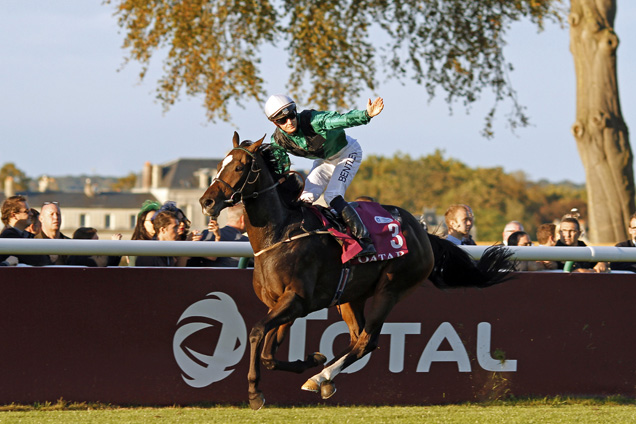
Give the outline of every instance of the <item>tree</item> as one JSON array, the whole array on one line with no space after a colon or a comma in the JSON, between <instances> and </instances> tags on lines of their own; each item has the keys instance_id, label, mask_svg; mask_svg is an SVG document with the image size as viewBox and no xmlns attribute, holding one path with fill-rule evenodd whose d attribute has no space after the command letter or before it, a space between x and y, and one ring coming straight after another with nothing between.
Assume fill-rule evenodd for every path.
<instances>
[{"instance_id":1,"label":"tree","mask_svg":"<svg viewBox=\"0 0 636 424\"><path fill-rule=\"evenodd\" d=\"M572 129L586 174L589 213L590 239L601 243L614 243L625 238L630 215L635 211L635 197L633 167L633 157L629 141L628 130L622 116L619 99L616 68L616 54L618 39L613 27L616 10L616 0L571 0L570 25L570 47L574 60L577 83L576 119Z\"/></svg>"},{"instance_id":2,"label":"tree","mask_svg":"<svg viewBox=\"0 0 636 424\"><path fill-rule=\"evenodd\" d=\"M371 0L285 0L276 2L264 0L182 0L174 3L157 0L105 0L115 5L119 24L125 32L124 48L129 51L128 59L142 63L141 79L145 77L151 58L158 53L164 55L164 74L158 82L157 97L168 109L184 90L187 95L203 95L209 119L230 119L228 108L229 101L241 105L244 100L264 100L259 54L263 46L287 44L290 92L302 99L303 87L309 87L307 102L321 108L335 107L342 108L354 102L362 91L377 86L377 63L381 63L386 74L391 77L414 80L418 84L424 84L430 96L443 89L449 104L461 99L466 106L480 98L483 89L493 91L495 102L486 118L485 135L491 135L491 123L500 100L512 100L511 126L526 125L527 119L506 76L512 66L504 60L505 34L512 22L528 17L541 28L545 19L559 20L562 12L558 7L562 0L403 0L399 1Z\"/></svg>"},{"instance_id":3,"label":"tree","mask_svg":"<svg viewBox=\"0 0 636 424\"><path fill-rule=\"evenodd\" d=\"M135 186L137 178L136 174L134 172L130 172L127 176L118 178L115 182L111 184L110 189L117 192L126 191L130 191Z\"/></svg>"},{"instance_id":4,"label":"tree","mask_svg":"<svg viewBox=\"0 0 636 424\"><path fill-rule=\"evenodd\" d=\"M188 95L203 94L209 119L230 119L227 106L232 102L241 105L244 100L264 100L259 53L264 46L284 44L288 53L289 85L294 96L320 108L343 108L354 102L362 90L375 89L378 75L411 80L424 86L431 98L441 90L450 106L460 100L467 108L486 91L494 93L494 104L485 118L484 136L492 136L492 123L499 103L509 99L512 109L508 115L511 128L527 125L528 120L507 77L512 68L503 55L506 32L514 22L528 18L541 29L546 20L561 21L563 0L405 0L397 1L375 0L284 0L277 2L262 0L182 0L178 2L155 0L105 0L117 5L116 14L125 33L124 47L130 52L127 60L137 60L143 65L141 77L145 76L152 57L159 51L167 51L164 63L165 74L158 82L158 97L168 109L184 91ZM634 211L634 187L631 152L626 127L621 115L616 78L616 56L617 38L613 28L616 0L571 0L569 18L572 50L577 76L577 119L572 128L586 173L590 216L591 240L595 242L614 242L625 237L628 216ZM303 99L304 87L309 94Z\"/></svg>"},{"instance_id":5,"label":"tree","mask_svg":"<svg viewBox=\"0 0 636 424\"><path fill-rule=\"evenodd\" d=\"M415 159L399 152L390 158L371 155L363 161L356 177L345 194L349 200L361 195L371 196L381 203L399 206L408 210L415 215L419 215L425 210L434 209L437 215L443 215L450 204L463 203L470 205L476 217L477 240L482 241L498 241L506 223L512 220L520 220L533 239L537 227L541 224L558 220L574 206L585 216L587 212L584 188L566 184L555 184L535 183L528 181L523 173L506 174L501 167L472 169L463 163L451 158L445 158L443 152L438 150L433 154Z\"/></svg>"},{"instance_id":6,"label":"tree","mask_svg":"<svg viewBox=\"0 0 636 424\"><path fill-rule=\"evenodd\" d=\"M9 176L13 177L14 181L14 189L17 191L27 191L29 184L31 180L23 171L16 167L14 163L9 162L4 164L0 170L0 181L4 184L5 179Z\"/></svg>"}]
</instances>

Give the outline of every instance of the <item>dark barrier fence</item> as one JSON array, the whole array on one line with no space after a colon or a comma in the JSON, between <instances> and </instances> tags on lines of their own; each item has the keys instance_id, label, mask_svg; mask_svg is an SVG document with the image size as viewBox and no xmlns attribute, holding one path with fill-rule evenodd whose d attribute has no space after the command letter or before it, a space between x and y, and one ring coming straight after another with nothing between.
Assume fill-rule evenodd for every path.
<instances>
[{"instance_id":1,"label":"dark barrier fence","mask_svg":"<svg viewBox=\"0 0 636 424\"><path fill-rule=\"evenodd\" d=\"M211 403L239 404L247 400L248 335L251 325L263 316L266 308L256 299L251 286L251 270L210 269L60 268L5 268L0 270L1 293L0 403L28 403L58 400L153 405ZM545 396L558 395L636 395L636 339L633 335L636 292L636 275L521 273L513 280L492 288L441 291L427 284L396 306L383 329L379 349L335 379L339 391L327 402L299 388L314 372L300 375L262 369L261 387L269 404L427 404L493 399L505 394ZM335 309L315 313L295 323L288 339L279 352L279 359L296 359L317 350L330 357L345 346L349 336Z\"/></svg>"}]
</instances>

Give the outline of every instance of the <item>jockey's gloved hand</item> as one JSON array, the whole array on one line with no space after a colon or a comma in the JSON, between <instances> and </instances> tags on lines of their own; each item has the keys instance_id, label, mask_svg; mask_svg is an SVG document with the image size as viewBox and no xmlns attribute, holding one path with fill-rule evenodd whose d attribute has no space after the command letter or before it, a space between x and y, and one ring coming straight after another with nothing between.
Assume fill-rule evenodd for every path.
<instances>
[{"instance_id":1,"label":"jockey's gloved hand","mask_svg":"<svg viewBox=\"0 0 636 424\"><path fill-rule=\"evenodd\" d=\"M348 204L343 198L342 196L337 196L328 204L340 215L342 211Z\"/></svg>"}]
</instances>

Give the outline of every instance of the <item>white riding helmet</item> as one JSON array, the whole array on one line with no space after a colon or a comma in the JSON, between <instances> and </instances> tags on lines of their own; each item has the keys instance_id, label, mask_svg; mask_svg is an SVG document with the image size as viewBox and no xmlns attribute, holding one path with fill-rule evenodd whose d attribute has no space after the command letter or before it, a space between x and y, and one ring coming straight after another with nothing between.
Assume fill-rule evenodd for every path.
<instances>
[{"instance_id":1,"label":"white riding helmet","mask_svg":"<svg viewBox=\"0 0 636 424\"><path fill-rule=\"evenodd\" d=\"M293 99L287 95L279 94L274 95L270 96L265 105L264 110L267 117L270 121L277 119L290 114L291 112L296 110L296 105Z\"/></svg>"}]
</instances>

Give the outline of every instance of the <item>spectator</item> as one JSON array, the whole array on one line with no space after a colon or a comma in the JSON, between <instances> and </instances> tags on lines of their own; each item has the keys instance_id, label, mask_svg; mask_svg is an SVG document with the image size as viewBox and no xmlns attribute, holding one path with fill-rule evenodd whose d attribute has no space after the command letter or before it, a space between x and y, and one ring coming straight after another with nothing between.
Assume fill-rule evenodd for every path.
<instances>
[{"instance_id":1,"label":"spectator","mask_svg":"<svg viewBox=\"0 0 636 424\"><path fill-rule=\"evenodd\" d=\"M556 225L551 223L546 223L540 225L537 229L536 235L539 246L552 246L556 245Z\"/></svg>"},{"instance_id":2,"label":"spectator","mask_svg":"<svg viewBox=\"0 0 636 424\"><path fill-rule=\"evenodd\" d=\"M30 208L31 214L31 225L29 225L25 230L31 233L35 236L37 236L41 231L42 226L39 218L40 214L35 208Z\"/></svg>"},{"instance_id":3,"label":"spectator","mask_svg":"<svg viewBox=\"0 0 636 424\"><path fill-rule=\"evenodd\" d=\"M511 221L506 224L502 233L502 237L503 243L504 245L508 245L508 237L513 233L519 231L524 231L524 227L523 226L520 222L516 221Z\"/></svg>"},{"instance_id":4,"label":"spectator","mask_svg":"<svg viewBox=\"0 0 636 424\"><path fill-rule=\"evenodd\" d=\"M18 258L15 256L8 256L8 257L0 262L0 266L16 266L19 262Z\"/></svg>"},{"instance_id":5,"label":"spectator","mask_svg":"<svg viewBox=\"0 0 636 424\"><path fill-rule=\"evenodd\" d=\"M70 239L60 232L62 221L61 211L58 202L44 202L44 203L41 209L40 218L42 228L39 234L35 236L35 238L42 239ZM68 255L59 255L53 254L48 256L50 256L51 262L55 265L65 265L68 258Z\"/></svg>"},{"instance_id":6,"label":"spectator","mask_svg":"<svg viewBox=\"0 0 636 424\"><path fill-rule=\"evenodd\" d=\"M99 255L87 256L73 255L68 257L67 261L67 265L77 265L93 267L118 266L121 260L121 256L107 256ZM78 239L99 240L99 237L95 228L89 227L80 227L73 233L73 239ZM114 234L112 237L113 240L121 240L122 236L121 234Z\"/></svg>"},{"instance_id":7,"label":"spectator","mask_svg":"<svg viewBox=\"0 0 636 424\"><path fill-rule=\"evenodd\" d=\"M564 219L568 218L572 218L576 219L579 223L579 227L581 235L579 236L579 240L585 242L585 221L581 218L581 214L577 208L572 208L570 211L562 216L560 221L562 222ZM557 226L557 234L559 231L559 226Z\"/></svg>"},{"instance_id":8,"label":"spectator","mask_svg":"<svg viewBox=\"0 0 636 424\"><path fill-rule=\"evenodd\" d=\"M523 231L518 231L509 235L508 240L508 246L533 246L532 242L529 235ZM518 271L537 271L546 269L541 262L535 261L526 261L522 260L520 261L515 261L515 269Z\"/></svg>"},{"instance_id":9,"label":"spectator","mask_svg":"<svg viewBox=\"0 0 636 424\"><path fill-rule=\"evenodd\" d=\"M227 209L227 225L219 229L216 221L211 220L208 229L201 234L201 241L249 241L248 237L243 234L245 231L245 217L243 204L239 204ZM198 257L192 258L188 261L188 266L197 267L237 267L239 262L240 258L236 257L207 257L203 258ZM253 266L253 260L249 260L248 266Z\"/></svg>"},{"instance_id":10,"label":"spectator","mask_svg":"<svg viewBox=\"0 0 636 424\"><path fill-rule=\"evenodd\" d=\"M3 203L1 209L1 219L6 226L0 234L0 238L32 238L35 236L25 229L31 224L32 214L24 196L17 195L7 198ZM52 265L48 255L12 255L21 263L34 266L39 266ZM0 262L7 260L10 255L0 255Z\"/></svg>"},{"instance_id":11,"label":"spectator","mask_svg":"<svg viewBox=\"0 0 636 424\"><path fill-rule=\"evenodd\" d=\"M556 225L551 223L546 223L541 225L537 229L537 240L540 246L556 246ZM544 269L549 270L553 270L557 269L557 263L554 261L545 260L547 261L538 261L543 265Z\"/></svg>"},{"instance_id":12,"label":"spectator","mask_svg":"<svg viewBox=\"0 0 636 424\"><path fill-rule=\"evenodd\" d=\"M529 235L524 231L517 231L509 235L508 240L508 246L532 246L533 244L531 240Z\"/></svg>"},{"instance_id":13,"label":"spectator","mask_svg":"<svg viewBox=\"0 0 636 424\"><path fill-rule=\"evenodd\" d=\"M192 240L194 236L197 236L196 232L190 234L190 228L191 222L180 208L179 209L174 201L166 201L159 209L155 214L155 215L160 212L166 210L174 212L177 219L179 223L178 228L178 236L177 240Z\"/></svg>"},{"instance_id":14,"label":"spectator","mask_svg":"<svg viewBox=\"0 0 636 424\"><path fill-rule=\"evenodd\" d=\"M156 240L163 241L178 241L178 231L179 223L175 212L167 210L156 213L153 219L153 222ZM138 256L136 260L135 266L162 267L170 267L179 266L176 257Z\"/></svg>"},{"instance_id":15,"label":"spectator","mask_svg":"<svg viewBox=\"0 0 636 424\"><path fill-rule=\"evenodd\" d=\"M161 206L159 202L148 200L146 200L142 205L141 209L137 216L137 221L131 239L134 240L152 240L154 236L154 228L152 218L155 212L160 209Z\"/></svg>"},{"instance_id":16,"label":"spectator","mask_svg":"<svg viewBox=\"0 0 636 424\"><path fill-rule=\"evenodd\" d=\"M560 224L559 233L560 239L557 241L556 246L587 246L583 241L579 240L581 233L579 222L576 218L569 217L563 219ZM609 272L609 268L607 262L590 263L592 262L573 262L572 272ZM562 262L557 262L558 268L563 269L566 264Z\"/></svg>"},{"instance_id":17,"label":"spectator","mask_svg":"<svg viewBox=\"0 0 636 424\"><path fill-rule=\"evenodd\" d=\"M154 220L154 216L163 211L170 211L174 213L178 221L177 236L177 241L199 241L201 237L197 230L190 232L191 221L187 218L185 214L181 209L177 207L176 202L172 201L166 201L155 214L152 219ZM191 258L180 256L175 258L177 262L174 266L182 267L187 265L187 261Z\"/></svg>"},{"instance_id":18,"label":"spectator","mask_svg":"<svg viewBox=\"0 0 636 424\"><path fill-rule=\"evenodd\" d=\"M141 209L137 216L137 221L132 235L131 240L153 240L155 233L152 219L156 211L160 209L161 205L158 201L146 200L142 205ZM124 260L128 262L128 266L135 266L137 256L127 256Z\"/></svg>"},{"instance_id":19,"label":"spectator","mask_svg":"<svg viewBox=\"0 0 636 424\"><path fill-rule=\"evenodd\" d=\"M476 245L476 244L469 233L472 228L474 220L474 216L472 210L469 206L462 204L454 204L449 207L445 213L445 221L448 229L448 233L446 239L457 245Z\"/></svg>"},{"instance_id":20,"label":"spectator","mask_svg":"<svg viewBox=\"0 0 636 424\"><path fill-rule=\"evenodd\" d=\"M630 221L628 229L629 235L629 239L625 241L617 243L615 247L636 247L636 212L630 217ZM636 262L611 262L611 268L617 270L622 270L627 271L636 272Z\"/></svg>"},{"instance_id":21,"label":"spectator","mask_svg":"<svg viewBox=\"0 0 636 424\"><path fill-rule=\"evenodd\" d=\"M20 195L16 195L8 198L3 202L1 209L1 218L2 222L5 226L5 230L11 229L20 231L21 237L24 238L31 238L26 235L22 235L22 233L31 223L31 212L24 196Z\"/></svg>"}]
</instances>

